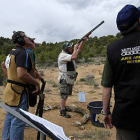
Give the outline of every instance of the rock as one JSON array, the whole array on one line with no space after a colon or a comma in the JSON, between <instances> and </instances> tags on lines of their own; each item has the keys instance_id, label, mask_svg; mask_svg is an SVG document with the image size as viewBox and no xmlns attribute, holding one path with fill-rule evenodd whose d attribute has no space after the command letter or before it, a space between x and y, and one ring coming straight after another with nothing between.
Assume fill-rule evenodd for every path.
<instances>
[{"instance_id":1,"label":"rock","mask_svg":"<svg viewBox=\"0 0 140 140\"><path fill-rule=\"evenodd\" d=\"M89 120L90 116L89 114L85 114L84 117L85 118L88 120Z\"/></svg>"},{"instance_id":2,"label":"rock","mask_svg":"<svg viewBox=\"0 0 140 140\"><path fill-rule=\"evenodd\" d=\"M93 75L87 75L86 78L88 80L92 80L96 77Z\"/></svg>"},{"instance_id":3,"label":"rock","mask_svg":"<svg viewBox=\"0 0 140 140\"><path fill-rule=\"evenodd\" d=\"M52 108L55 109L59 109L60 105L56 105Z\"/></svg>"},{"instance_id":4,"label":"rock","mask_svg":"<svg viewBox=\"0 0 140 140\"><path fill-rule=\"evenodd\" d=\"M82 125L81 122L77 121L75 121L75 124L77 127Z\"/></svg>"},{"instance_id":5,"label":"rock","mask_svg":"<svg viewBox=\"0 0 140 140\"><path fill-rule=\"evenodd\" d=\"M66 106L66 110L69 111L70 111L82 114L84 116L79 120L81 121L75 121L75 124L77 127L82 125L86 123L87 123L87 122L90 118L90 116L87 111L86 111L82 109L77 107L77 106L73 104L69 106ZM60 107L60 105L57 105L52 108L53 109L59 109ZM85 129L83 127L80 129Z\"/></svg>"},{"instance_id":6,"label":"rock","mask_svg":"<svg viewBox=\"0 0 140 140\"><path fill-rule=\"evenodd\" d=\"M83 109L79 108L75 108L75 112L79 113L83 115L85 115L85 111Z\"/></svg>"},{"instance_id":7,"label":"rock","mask_svg":"<svg viewBox=\"0 0 140 140\"><path fill-rule=\"evenodd\" d=\"M89 114L85 114L80 120L80 122L82 125L86 123L87 123L88 119L89 121L90 115Z\"/></svg>"},{"instance_id":8,"label":"rock","mask_svg":"<svg viewBox=\"0 0 140 140\"><path fill-rule=\"evenodd\" d=\"M72 106L67 106L67 108L74 112L75 112L75 111L77 107L76 105L70 105Z\"/></svg>"},{"instance_id":9,"label":"rock","mask_svg":"<svg viewBox=\"0 0 140 140\"><path fill-rule=\"evenodd\" d=\"M74 136L69 136L70 140L75 140Z\"/></svg>"},{"instance_id":10,"label":"rock","mask_svg":"<svg viewBox=\"0 0 140 140\"><path fill-rule=\"evenodd\" d=\"M80 120L80 122L82 125L86 123L87 121L88 120L84 117L83 116Z\"/></svg>"},{"instance_id":11,"label":"rock","mask_svg":"<svg viewBox=\"0 0 140 140\"><path fill-rule=\"evenodd\" d=\"M79 126L80 129L83 130L86 128L82 125L83 126Z\"/></svg>"},{"instance_id":12,"label":"rock","mask_svg":"<svg viewBox=\"0 0 140 140\"><path fill-rule=\"evenodd\" d=\"M52 107L49 105L48 105L44 108L42 109L46 111L48 110L52 110Z\"/></svg>"}]
</instances>

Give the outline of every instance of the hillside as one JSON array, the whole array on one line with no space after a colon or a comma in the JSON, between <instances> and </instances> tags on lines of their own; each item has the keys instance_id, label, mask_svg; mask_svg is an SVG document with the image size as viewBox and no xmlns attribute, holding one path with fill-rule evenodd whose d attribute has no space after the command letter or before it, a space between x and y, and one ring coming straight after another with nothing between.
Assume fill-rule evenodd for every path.
<instances>
[{"instance_id":1,"label":"hillside","mask_svg":"<svg viewBox=\"0 0 140 140\"><path fill-rule=\"evenodd\" d=\"M90 114L88 108L87 110L88 103L95 101L99 101L102 100L102 86L100 85L102 73L104 65L104 64L100 62L100 60L96 59L98 60L94 61L96 63L88 63L78 64L77 73L78 71L78 76L77 81L76 81L74 86L72 95L68 98L67 102L67 106L75 105L76 106L86 111ZM106 129L102 127L97 127L92 125L90 120L85 124L83 125L85 129L81 130L80 128L75 126L75 121L78 121L84 117L80 114L75 112L71 112L69 113L73 116L69 119L59 116L59 109L54 109L52 110L44 111L43 118L47 119L47 120L56 124L62 127L63 127L65 133L68 137L71 136L75 136L75 140L92 140L90 139L99 140L114 140L115 138L115 128L110 129ZM53 108L60 105L59 86L57 81L58 73L59 72L57 67L47 67L42 69L38 68L39 69L37 70L44 74L43 78L47 81L44 93L45 93L45 103L44 107L48 106L49 105ZM25 139L23 140L36 140L37 131L32 128L27 128L29 129L25 129ZM1 137L4 120L6 112L1 108L0 109L0 137ZM82 81L80 79L85 77L88 75L94 75L94 82L93 84ZM79 102L78 98L78 94L79 90L86 93L86 102ZM2 102L2 93L4 88L2 85L0 88L0 99ZM29 112L34 113L35 113L36 107L34 107L29 109ZM112 98L111 103L113 106L114 102L113 97ZM49 138L46 139L49 140Z\"/></svg>"}]
</instances>

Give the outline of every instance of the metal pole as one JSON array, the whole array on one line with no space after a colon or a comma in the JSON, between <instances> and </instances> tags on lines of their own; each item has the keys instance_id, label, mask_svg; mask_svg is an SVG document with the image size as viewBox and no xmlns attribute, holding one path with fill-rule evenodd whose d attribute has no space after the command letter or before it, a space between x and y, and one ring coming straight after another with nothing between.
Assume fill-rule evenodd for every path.
<instances>
[{"instance_id":1,"label":"metal pole","mask_svg":"<svg viewBox=\"0 0 140 140\"><path fill-rule=\"evenodd\" d=\"M40 134L41 140L46 140L46 135L45 135L41 133Z\"/></svg>"}]
</instances>

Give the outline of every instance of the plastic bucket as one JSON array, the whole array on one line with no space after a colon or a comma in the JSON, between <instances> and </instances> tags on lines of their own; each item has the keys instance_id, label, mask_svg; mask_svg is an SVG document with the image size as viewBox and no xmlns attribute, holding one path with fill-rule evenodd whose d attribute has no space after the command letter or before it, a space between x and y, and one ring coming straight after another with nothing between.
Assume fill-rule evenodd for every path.
<instances>
[{"instance_id":1,"label":"plastic bucket","mask_svg":"<svg viewBox=\"0 0 140 140\"><path fill-rule=\"evenodd\" d=\"M91 118L92 125L99 127L104 127L102 119L102 116L101 111L103 107L102 101L93 101L95 102L90 102L87 107L89 109Z\"/></svg>"}]
</instances>

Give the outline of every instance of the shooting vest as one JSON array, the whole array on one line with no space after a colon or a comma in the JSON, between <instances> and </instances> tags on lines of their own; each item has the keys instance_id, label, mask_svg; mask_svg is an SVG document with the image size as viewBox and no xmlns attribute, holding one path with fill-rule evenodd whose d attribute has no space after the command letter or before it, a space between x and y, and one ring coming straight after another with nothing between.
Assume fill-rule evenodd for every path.
<instances>
[{"instance_id":1,"label":"shooting vest","mask_svg":"<svg viewBox=\"0 0 140 140\"><path fill-rule=\"evenodd\" d=\"M24 89L28 90L27 89L27 87L28 87L25 82L24 82L20 79L17 77L17 69L16 65L15 60L16 55L20 52L19 51L15 49L14 49L10 52L13 52L7 56L5 63L7 68L7 72L8 78L6 87L3 94L4 100L5 103L10 106L18 106L20 101L21 95Z\"/></svg>"},{"instance_id":2,"label":"shooting vest","mask_svg":"<svg viewBox=\"0 0 140 140\"><path fill-rule=\"evenodd\" d=\"M71 54L67 54L67 53L63 51L59 54L58 59L58 63L59 73L58 82L61 83L62 79L65 79L67 83L68 84L73 85L75 80L76 80L77 75L76 70L76 65L75 60L70 61L71 59Z\"/></svg>"},{"instance_id":3,"label":"shooting vest","mask_svg":"<svg viewBox=\"0 0 140 140\"><path fill-rule=\"evenodd\" d=\"M113 84L114 86L115 99L115 103L113 112L112 117L112 124L118 128L127 129L137 130L140 131L140 113L138 113L140 108L140 32L134 32L125 36L121 39L108 46L107 51L107 55L109 62L111 65L114 76Z\"/></svg>"},{"instance_id":4,"label":"shooting vest","mask_svg":"<svg viewBox=\"0 0 140 140\"><path fill-rule=\"evenodd\" d=\"M59 70L60 72L61 77L60 80L61 82L61 79L65 79L67 83L68 84L73 85L76 79L78 73L76 71L76 66L75 61L70 61L72 62L68 62L66 65L67 69L66 67L67 71L65 72L61 70Z\"/></svg>"},{"instance_id":5,"label":"shooting vest","mask_svg":"<svg viewBox=\"0 0 140 140\"><path fill-rule=\"evenodd\" d=\"M66 80L66 82L71 85L73 85L75 81L77 76L76 73L76 66L75 61L71 61L73 62L68 62L67 65Z\"/></svg>"}]
</instances>

